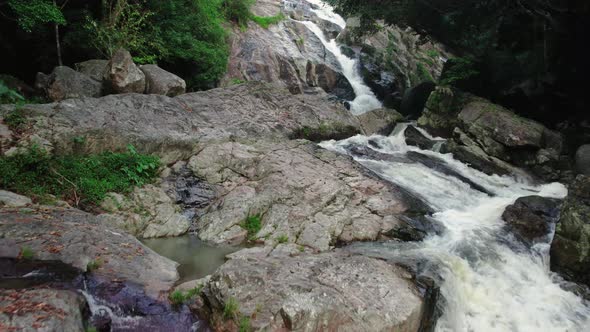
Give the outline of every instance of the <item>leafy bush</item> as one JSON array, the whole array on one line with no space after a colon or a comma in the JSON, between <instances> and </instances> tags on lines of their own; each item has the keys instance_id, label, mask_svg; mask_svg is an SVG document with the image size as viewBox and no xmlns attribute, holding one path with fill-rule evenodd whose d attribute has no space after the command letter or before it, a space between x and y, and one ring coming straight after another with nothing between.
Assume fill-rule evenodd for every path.
<instances>
[{"instance_id":1,"label":"leafy bush","mask_svg":"<svg viewBox=\"0 0 590 332\"><path fill-rule=\"evenodd\" d=\"M36 26L49 23L65 24L66 22L64 17L59 7L51 1L47 0L9 0L8 3L9 8L15 13L18 24L20 28L27 32L31 32Z\"/></svg>"},{"instance_id":2,"label":"leafy bush","mask_svg":"<svg viewBox=\"0 0 590 332\"><path fill-rule=\"evenodd\" d=\"M454 58L450 59L445 69L442 74L441 79L441 84L446 85L454 85L459 82L467 80L479 74L479 72L475 69L476 67L474 61L468 58Z\"/></svg>"},{"instance_id":3,"label":"leafy bush","mask_svg":"<svg viewBox=\"0 0 590 332\"><path fill-rule=\"evenodd\" d=\"M268 29L270 25L276 24L280 22L285 19L285 17L281 12L280 14L273 16L262 17L253 15L251 17L252 21L256 22L257 24L266 29Z\"/></svg>"},{"instance_id":4,"label":"leafy bush","mask_svg":"<svg viewBox=\"0 0 590 332\"><path fill-rule=\"evenodd\" d=\"M0 187L38 199L52 195L71 201L77 205L95 205L100 203L108 192L116 192L123 193L130 192L134 187L143 185L157 176L159 161L157 157L138 154L133 147L129 146L128 152L122 153L108 152L96 155L82 156L56 156L52 157L37 147L34 146L27 151L10 157L0 157Z\"/></svg>"},{"instance_id":5,"label":"leafy bush","mask_svg":"<svg viewBox=\"0 0 590 332\"><path fill-rule=\"evenodd\" d=\"M155 13L146 9L143 1L136 2L132 2L128 0L107 0L103 2L103 7L104 16L101 20L97 20L87 15L84 27L90 34L89 39L93 47L101 53L103 57L110 58L116 50L123 48L127 49L139 59L149 59L153 61L157 57L153 54L159 54L162 50L161 42L157 38L153 38L153 34L151 20Z\"/></svg>"},{"instance_id":6,"label":"leafy bush","mask_svg":"<svg viewBox=\"0 0 590 332\"><path fill-rule=\"evenodd\" d=\"M8 104L15 103L20 101L24 101L24 97L14 90L5 85L4 81L0 81L0 104Z\"/></svg>"},{"instance_id":7,"label":"leafy bush","mask_svg":"<svg viewBox=\"0 0 590 332\"><path fill-rule=\"evenodd\" d=\"M251 17L250 7L255 3L255 0L223 0L222 7L223 13L227 20L231 21L242 27L246 27Z\"/></svg>"}]
</instances>

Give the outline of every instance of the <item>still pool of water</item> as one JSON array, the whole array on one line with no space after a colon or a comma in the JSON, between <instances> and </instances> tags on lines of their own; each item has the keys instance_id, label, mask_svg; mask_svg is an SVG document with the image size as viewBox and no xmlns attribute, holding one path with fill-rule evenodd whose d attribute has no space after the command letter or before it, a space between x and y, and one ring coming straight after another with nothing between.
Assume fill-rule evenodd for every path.
<instances>
[{"instance_id":1,"label":"still pool of water","mask_svg":"<svg viewBox=\"0 0 590 332\"><path fill-rule=\"evenodd\" d=\"M213 273L215 270L225 262L225 256L243 248L239 247L219 247L210 245L200 240L194 235L185 235L185 236L169 238L146 239L141 242L159 254L172 260L180 264L178 270L180 277L179 283L201 278Z\"/></svg>"}]
</instances>

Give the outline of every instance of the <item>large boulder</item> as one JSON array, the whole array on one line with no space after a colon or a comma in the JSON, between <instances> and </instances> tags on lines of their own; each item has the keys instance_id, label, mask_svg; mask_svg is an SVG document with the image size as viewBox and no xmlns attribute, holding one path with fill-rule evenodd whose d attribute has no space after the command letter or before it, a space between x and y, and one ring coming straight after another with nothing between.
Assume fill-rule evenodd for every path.
<instances>
[{"instance_id":1,"label":"large boulder","mask_svg":"<svg viewBox=\"0 0 590 332\"><path fill-rule=\"evenodd\" d=\"M64 66L60 66L55 68L49 76L38 72L35 84L36 88L41 89L48 98L53 101L59 101L72 98L95 97L100 97L102 94L102 85L88 76L78 72L71 68Z\"/></svg>"},{"instance_id":2,"label":"large boulder","mask_svg":"<svg viewBox=\"0 0 590 332\"><path fill-rule=\"evenodd\" d=\"M377 134L387 136L392 132L395 127L397 123L403 121L404 117L395 110L387 109L378 109L356 116L360 122L361 127L365 135L369 136Z\"/></svg>"},{"instance_id":3,"label":"large boulder","mask_svg":"<svg viewBox=\"0 0 590 332\"><path fill-rule=\"evenodd\" d=\"M569 188L569 193L566 199L551 247L551 269L561 273L569 279L584 283L590 286L590 177L583 175L578 175Z\"/></svg>"},{"instance_id":4,"label":"large boulder","mask_svg":"<svg viewBox=\"0 0 590 332\"><path fill-rule=\"evenodd\" d=\"M144 93L146 86L146 79L145 75L134 62L129 51L122 49L118 49L113 55L107 66L107 70L104 76L104 81L106 82L108 91L116 94L131 93Z\"/></svg>"},{"instance_id":5,"label":"large boulder","mask_svg":"<svg viewBox=\"0 0 590 332\"><path fill-rule=\"evenodd\" d=\"M195 175L218 187L218 198L210 204L206 212L196 223L197 234L201 239L216 243L239 244L249 239L272 244L282 241L294 243L320 251L327 251L339 242L363 241L376 240L380 234L387 233L400 223L398 216L410 209L399 192L381 182L366 175L364 170L349 158L319 148L314 144L303 141L277 142L230 142L210 144L189 160L188 166ZM256 215L260 217L261 229L255 233L247 234L244 224L247 218Z\"/></svg>"},{"instance_id":6,"label":"large boulder","mask_svg":"<svg viewBox=\"0 0 590 332\"><path fill-rule=\"evenodd\" d=\"M10 192L2 190L0 190L0 207L22 207L31 204L32 202L30 198L23 196Z\"/></svg>"},{"instance_id":7,"label":"large boulder","mask_svg":"<svg viewBox=\"0 0 590 332\"><path fill-rule=\"evenodd\" d=\"M576 152L575 158L576 166L576 170L579 174L590 175L590 144L586 144L578 148Z\"/></svg>"},{"instance_id":8,"label":"large boulder","mask_svg":"<svg viewBox=\"0 0 590 332\"><path fill-rule=\"evenodd\" d=\"M503 220L507 223L507 228L514 233L517 237L526 243L531 244L538 240L544 240L551 232L553 224L558 220L559 216L561 200L546 198L538 196L528 196L519 198L514 204L507 207L502 216Z\"/></svg>"},{"instance_id":9,"label":"large boulder","mask_svg":"<svg viewBox=\"0 0 590 332\"><path fill-rule=\"evenodd\" d=\"M80 332L87 331L84 326L84 322L86 310L86 302L83 296L72 291L64 290L41 289L21 290L0 290L0 331L21 331L25 332L44 331L63 331Z\"/></svg>"},{"instance_id":10,"label":"large boulder","mask_svg":"<svg viewBox=\"0 0 590 332\"><path fill-rule=\"evenodd\" d=\"M35 134L49 141L55 148L56 153L84 152L89 153L126 149L127 144L133 144L142 153L156 153L167 163L189 158L207 141L240 138L260 139L265 138L287 138L303 128L329 128L334 137L343 131L350 132L360 132L360 125L357 119L340 104L331 100L326 93L293 96L286 91L263 83L251 82L246 84L183 95L171 98L165 96L132 94L107 96L99 99L79 99L53 104L23 106L19 111L33 122ZM84 144L75 144L75 137L84 137Z\"/></svg>"},{"instance_id":11,"label":"large boulder","mask_svg":"<svg viewBox=\"0 0 590 332\"><path fill-rule=\"evenodd\" d=\"M181 78L169 72L162 69L156 65L144 65L139 67L145 75L146 81L146 93L151 94L158 94L172 97L186 93L186 82Z\"/></svg>"},{"instance_id":12,"label":"large boulder","mask_svg":"<svg viewBox=\"0 0 590 332\"><path fill-rule=\"evenodd\" d=\"M86 75L91 78L99 82L102 82L107 71L109 62L108 60L94 59L78 63L75 64L75 69L79 72Z\"/></svg>"},{"instance_id":13,"label":"large boulder","mask_svg":"<svg viewBox=\"0 0 590 332\"><path fill-rule=\"evenodd\" d=\"M419 331L425 305L423 297L406 270L381 260L347 254L339 251L315 255L300 252L295 245L280 245L273 250L273 247L246 249L229 256L230 260L218 269L203 290L205 306L199 311L212 321L214 329L230 329L244 317L250 317L250 324L254 330L331 331ZM228 303L234 303L234 310L229 312L223 309L229 307Z\"/></svg>"}]
</instances>

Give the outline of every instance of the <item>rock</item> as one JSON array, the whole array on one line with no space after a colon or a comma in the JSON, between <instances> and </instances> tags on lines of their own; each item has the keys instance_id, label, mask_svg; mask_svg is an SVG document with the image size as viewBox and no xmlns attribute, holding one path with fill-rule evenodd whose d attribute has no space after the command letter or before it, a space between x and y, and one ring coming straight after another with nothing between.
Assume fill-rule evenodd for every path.
<instances>
[{"instance_id":1,"label":"rock","mask_svg":"<svg viewBox=\"0 0 590 332\"><path fill-rule=\"evenodd\" d=\"M86 331L84 325L84 321L86 309L86 302L83 296L72 291L64 290L42 289L37 289L33 290L0 290L0 330L5 331L22 331L26 332L41 331Z\"/></svg>"},{"instance_id":2,"label":"rock","mask_svg":"<svg viewBox=\"0 0 590 332\"><path fill-rule=\"evenodd\" d=\"M528 244L533 244L538 240L549 236L552 229L552 225L559 219L561 200L546 198L538 196L528 196L517 199L515 203L506 208L502 216L503 220L507 223L507 228L516 235L516 237Z\"/></svg>"},{"instance_id":3,"label":"rock","mask_svg":"<svg viewBox=\"0 0 590 332\"><path fill-rule=\"evenodd\" d=\"M83 74L65 66L59 66L61 67L56 67L50 75L45 75L41 73L38 73L35 86L41 89L48 98L53 101L58 101L75 98L94 97L100 97L102 94L102 87L100 83Z\"/></svg>"},{"instance_id":4,"label":"rock","mask_svg":"<svg viewBox=\"0 0 590 332\"><path fill-rule=\"evenodd\" d=\"M394 218L409 209L399 191L393 190L385 184L366 175L364 170L347 157L320 149L314 144L302 141L278 142L259 142L230 142L210 144L189 160L188 166L196 175L219 188L219 196L207 209L207 213L196 221L197 234L202 240L218 243L238 243L245 240L246 234L240 226L248 216L260 215L262 227L258 233L250 236L261 241L275 243L277 238L285 235L290 243L295 243L321 251L327 251L338 242L375 240L382 231L389 231L388 218Z\"/></svg>"},{"instance_id":5,"label":"rock","mask_svg":"<svg viewBox=\"0 0 590 332\"><path fill-rule=\"evenodd\" d=\"M144 65L139 68L145 74L146 84L146 93L151 94L158 94L172 97L186 93L186 82L181 78L169 72L162 69L156 65Z\"/></svg>"},{"instance_id":6,"label":"rock","mask_svg":"<svg viewBox=\"0 0 590 332\"><path fill-rule=\"evenodd\" d=\"M431 134L443 137L451 137L454 130L458 125L457 116L463 105L465 99L471 97L458 91L454 91L449 88L438 86L430 95L426 103L425 108L421 116L417 121L418 125L426 129Z\"/></svg>"},{"instance_id":7,"label":"rock","mask_svg":"<svg viewBox=\"0 0 590 332\"><path fill-rule=\"evenodd\" d=\"M575 156L576 162L576 170L579 174L590 175L590 144L586 144L578 148L578 149Z\"/></svg>"},{"instance_id":8,"label":"rock","mask_svg":"<svg viewBox=\"0 0 590 332\"><path fill-rule=\"evenodd\" d=\"M406 90L403 96L401 103L400 112L405 115L412 119L417 119L421 116L423 112L427 102L431 94L435 89L436 85L432 82L425 82Z\"/></svg>"},{"instance_id":9,"label":"rock","mask_svg":"<svg viewBox=\"0 0 590 332\"><path fill-rule=\"evenodd\" d=\"M427 137L421 132L412 125L408 125L404 133L406 144L419 147L420 149L427 150L431 150L435 146L437 142L436 140L432 140Z\"/></svg>"},{"instance_id":10,"label":"rock","mask_svg":"<svg viewBox=\"0 0 590 332\"><path fill-rule=\"evenodd\" d=\"M79 72L97 81L102 83L107 72L108 68L109 61L107 60L94 59L75 64L75 69Z\"/></svg>"},{"instance_id":11,"label":"rock","mask_svg":"<svg viewBox=\"0 0 590 332\"><path fill-rule=\"evenodd\" d=\"M23 196L10 192L2 190L0 190L0 206L11 207L22 207L33 203L32 202L28 197Z\"/></svg>"},{"instance_id":12,"label":"rock","mask_svg":"<svg viewBox=\"0 0 590 332\"><path fill-rule=\"evenodd\" d=\"M383 71L383 68L379 66L370 60L360 60L360 71L365 83L375 94L379 100L382 100L385 107L399 109L401 104L402 96L400 92L399 83L396 78L395 74L389 71ZM361 59L366 59L367 55L362 54Z\"/></svg>"},{"instance_id":13,"label":"rock","mask_svg":"<svg viewBox=\"0 0 590 332\"><path fill-rule=\"evenodd\" d=\"M118 223L122 229L140 238L148 238L178 236L186 233L190 226L190 220L185 216L181 214L179 208L165 192L164 190L153 185L147 185L140 188L136 188L128 199L116 194L110 193L101 205L102 208L113 213L115 217L120 217L120 222Z\"/></svg>"},{"instance_id":14,"label":"rock","mask_svg":"<svg viewBox=\"0 0 590 332\"><path fill-rule=\"evenodd\" d=\"M104 79L108 87L109 92L112 92L116 94L133 93L143 93L146 89L146 78L144 74L134 63L130 53L127 50L119 49L113 55L108 64Z\"/></svg>"},{"instance_id":15,"label":"rock","mask_svg":"<svg viewBox=\"0 0 590 332\"><path fill-rule=\"evenodd\" d=\"M131 236L109 226L103 216L96 216L74 209L67 209L55 207L38 207L34 206L25 213L15 209L0 208L0 242L9 241L16 241L22 246L26 245L33 253L35 259L45 261L60 261L86 272L89 262L99 262L99 267L92 271L93 278L108 281L116 279L122 282L126 281L139 286L147 294L155 298L167 292L178 278L176 268L177 264L168 259L158 255Z\"/></svg>"},{"instance_id":16,"label":"rock","mask_svg":"<svg viewBox=\"0 0 590 332\"><path fill-rule=\"evenodd\" d=\"M334 55L326 49L319 38L308 28L303 23L293 20L283 20L265 29L252 22L247 30L243 31L238 28L234 28L230 42L230 55L227 72L221 83L222 87L232 85L236 81L261 81L270 83L280 88L289 90L292 94L313 93L319 88L340 98L346 100L354 100L354 92L350 84L343 74L339 64ZM259 15L270 16L281 13L281 3L277 1L256 1L251 10ZM317 17L313 18L322 26L327 26L332 24Z\"/></svg>"},{"instance_id":17,"label":"rock","mask_svg":"<svg viewBox=\"0 0 590 332\"><path fill-rule=\"evenodd\" d=\"M583 175L578 175L569 188L569 193L564 204L551 247L551 269L562 274L567 278L574 281L584 283L590 286L590 177Z\"/></svg>"},{"instance_id":18,"label":"rock","mask_svg":"<svg viewBox=\"0 0 590 332\"><path fill-rule=\"evenodd\" d=\"M79 153L97 153L105 151L124 150L128 144L132 144L142 153L153 153L159 155L165 164L188 158L201 149L204 143L232 138L263 139L284 139L305 128L331 128L334 135L341 130L360 132L360 125L357 119L340 104L330 100L326 93L293 96L284 90L261 83L251 82L246 84L195 93L189 93L173 98L164 96L131 94L106 96L98 99L79 99L53 104L23 106L20 112L34 121L34 133L50 141L58 154ZM85 142L82 146L74 142L76 137L85 137Z\"/></svg>"},{"instance_id":19,"label":"rock","mask_svg":"<svg viewBox=\"0 0 590 332\"><path fill-rule=\"evenodd\" d=\"M13 134L9 127L6 125L2 123L0 123L0 154L2 154L7 150L8 150L11 144Z\"/></svg>"},{"instance_id":20,"label":"rock","mask_svg":"<svg viewBox=\"0 0 590 332\"><path fill-rule=\"evenodd\" d=\"M315 255L297 253L287 254L278 248L268 254L244 250L233 255L229 261L219 268L203 291L206 305L200 310L212 322L214 329L223 329L224 324L233 324L223 320L224 307L231 301L239 304L235 316L251 317L250 322L254 330L337 331L418 331L425 303L416 286L410 281L411 275L401 268L383 261L362 256L352 256L338 251Z\"/></svg>"},{"instance_id":21,"label":"rock","mask_svg":"<svg viewBox=\"0 0 590 332\"><path fill-rule=\"evenodd\" d=\"M364 134L368 136L375 135L381 135L388 136L392 132L395 127L397 123L403 120L403 116L394 110L386 109L379 109L377 110L373 110L357 116Z\"/></svg>"}]
</instances>

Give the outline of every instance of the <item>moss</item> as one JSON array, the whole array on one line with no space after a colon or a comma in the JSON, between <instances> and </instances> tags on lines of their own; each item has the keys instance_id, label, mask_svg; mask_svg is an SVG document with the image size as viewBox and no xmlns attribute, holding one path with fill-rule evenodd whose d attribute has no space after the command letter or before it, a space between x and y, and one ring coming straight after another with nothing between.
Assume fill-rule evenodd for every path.
<instances>
[{"instance_id":1,"label":"moss","mask_svg":"<svg viewBox=\"0 0 590 332\"><path fill-rule=\"evenodd\" d=\"M255 214L257 215L252 215L247 217L240 225L243 228L248 232L248 240L252 240L261 229L262 227L262 222L261 218L262 218L260 214Z\"/></svg>"},{"instance_id":2,"label":"moss","mask_svg":"<svg viewBox=\"0 0 590 332\"><path fill-rule=\"evenodd\" d=\"M417 75L420 82L429 81L433 82L435 81L431 74L430 73L426 68L423 63L418 63L417 66Z\"/></svg>"},{"instance_id":3,"label":"moss","mask_svg":"<svg viewBox=\"0 0 590 332\"><path fill-rule=\"evenodd\" d=\"M28 119L17 109L13 111L12 111L5 116L4 117L3 121L12 131L19 132L23 131L28 125L29 123Z\"/></svg>"},{"instance_id":4,"label":"moss","mask_svg":"<svg viewBox=\"0 0 590 332\"><path fill-rule=\"evenodd\" d=\"M91 272L90 273L98 269L103 265L103 261L99 259L97 259L90 261L87 265L87 272Z\"/></svg>"},{"instance_id":5,"label":"moss","mask_svg":"<svg viewBox=\"0 0 590 332\"><path fill-rule=\"evenodd\" d=\"M30 247L24 246L21 248L20 257L25 260L29 260L33 259L34 256L34 252L33 251Z\"/></svg>"}]
</instances>

